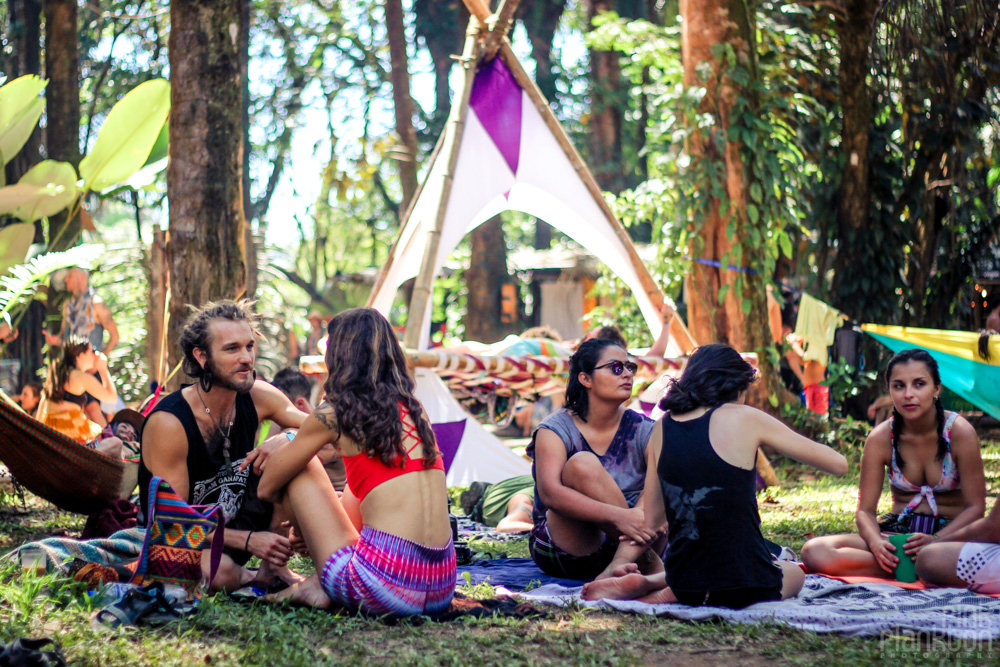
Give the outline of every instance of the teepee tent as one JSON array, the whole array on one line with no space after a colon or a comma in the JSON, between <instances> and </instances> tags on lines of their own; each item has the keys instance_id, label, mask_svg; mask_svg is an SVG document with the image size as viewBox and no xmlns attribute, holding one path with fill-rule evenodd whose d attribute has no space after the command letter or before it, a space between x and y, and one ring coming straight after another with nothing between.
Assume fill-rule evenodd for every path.
<instances>
[{"instance_id":1,"label":"teepee tent","mask_svg":"<svg viewBox=\"0 0 1000 667\"><path fill-rule=\"evenodd\" d=\"M504 0L495 14L490 14L482 0L463 0L472 14L464 52L459 61L465 72L445 129L433 154L430 169L409 208L388 259L378 276L368 304L388 315L400 284L416 276L404 342L409 349L428 348L433 281L452 251L466 234L502 211L517 210L545 221L582 245L621 278L631 290L652 333L658 334L662 325L658 311L664 297L639 258L626 232L605 202L598 185L538 89L518 61L506 36L517 1ZM510 451L483 444L496 439L478 426L451 397L442 396L434 373L420 373L417 380L418 398L438 404L433 423L467 421L460 447L489 458L508 456ZM682 321L675 316L668 356L677 357L695 347ZM470 474L459 462L477 458L459 451L449 472L449 483L458 484ZM476 470L476 480L493 481L487 469ZM505 469L498 458L492 468ZM499 479L510 475L505 472L493 476Z\"/></svg>"}]
</instances>

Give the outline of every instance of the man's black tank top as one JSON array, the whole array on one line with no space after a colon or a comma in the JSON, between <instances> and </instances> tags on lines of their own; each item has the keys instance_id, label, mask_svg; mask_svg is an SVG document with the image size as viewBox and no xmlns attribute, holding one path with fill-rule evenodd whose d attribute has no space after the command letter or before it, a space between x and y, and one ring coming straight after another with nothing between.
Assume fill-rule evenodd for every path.
<instances>
[{"instance_id":1,"label":"man's black tank top","mask_svg":"<svg viewBox=\"0 0 1000 667\"><path fill-rule=\"evenodd\" d=\"M177 418L184 428L188 443L187 466L189 477L189 494L186 502L194 504L220 504L226 517L227 526L236 527L231 524L241 506L246 487L249 468L241 473L234 472L239 464L254 447L254 438L260 421L251 394L237 394L235 404L236 409L235 420L229 435L231 444L230 453L233 471L226 469L221 444L214 451L209 452L192 409L179 390L161 399L151 414L158 412L168 412ZM144 514L148 504L148 489L152 476L140 454L139 483L141 500L140 513Z\"/></svg>"},{"instance_id":2,"label":"man's black tank top","mask_svg":"<svg viewBox=\"0 0 1000 667\"><path fill-rule=\"evenodd\" d=\"M668 414L663 417L663 443L657 470L661 485L669 527L666 559L667 581L672 590L683 592L711 592L751 587L768 588L781 585L783 574L768 550L760 529L760 519L757 505L754 469L744 469L727 463L714 451L709 438L709 423L716 408L712 408L701 417L683 422L674 421Z\"/></svg>"}]
</instances>

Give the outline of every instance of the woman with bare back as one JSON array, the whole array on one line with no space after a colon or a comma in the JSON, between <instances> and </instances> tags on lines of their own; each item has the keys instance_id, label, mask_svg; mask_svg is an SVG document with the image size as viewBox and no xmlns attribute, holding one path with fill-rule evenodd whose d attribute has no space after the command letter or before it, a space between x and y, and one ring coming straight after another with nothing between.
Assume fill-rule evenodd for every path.
<instances>
[{"instance_id":1,"label":"woman with bare back","mask_svg":"<svg viewBox=\"0 0 1000 667\"><path fill-rule=\"evenodd\" d=\"M407 372L405 357L389 323L375 309L346 310L330 321L326 361L329 370L324 400L303 424L296 437L270 456L259 485L259 496L276 503L287 495L317 573L274 597L317 607L335 606L380 615L399 616L442 612L450 606L456 579L456 560L448 513L448 501L443 460L423 408L414 395L414 382ZM348 485L340 499L316 454L329 442L343 456Z\"/></svg>"},{"instance_id":2,"label":"woman with bare back","mask_svg":"<svg viewBox=\"0 0 1000 667\"><path fill-rule=\"evenodd\" d=\"M611 565L605 571L610 575L584 586L584 599L616 598L635 599L653 603L677 602L695 606L707 605L741 608L751 604L797 596L805 577L797 564L773 560L761 532L755 489L755 463L758 446L767 444L780 453L836 475L847 472L846 458L828 447L809 440L760 410L744 405L745 392L756 378L754 369L729 345L714 344L700 347L690 359L680 379L674 382L659 406L668 412L655 426L649 442L643 512L648 530L658 530L666 521L669 525L665 573L641 575L633 564L648 548L651 541L623 540Z\"/></svg>"}]
</instances>

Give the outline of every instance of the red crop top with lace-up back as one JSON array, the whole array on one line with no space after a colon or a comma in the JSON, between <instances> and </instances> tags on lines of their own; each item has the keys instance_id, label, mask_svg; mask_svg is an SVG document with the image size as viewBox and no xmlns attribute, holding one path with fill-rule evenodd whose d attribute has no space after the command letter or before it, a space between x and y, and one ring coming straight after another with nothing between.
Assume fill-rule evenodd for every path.
<instances>
[{"instance_id":1,"label":"red crop top with lace-up back","mask_svg":"<svg viewBox=\"0 0 1000 667\"><path fill-rule=\"evenodd\" d=\"M403 443L409 438L417 442L407 450L402 467L385 465L380 458L361 453L351 456L343 456L347 479L347 485L360 502L376 487L387 481L408 473L434 469L445 471L443 457L439 454L434 464L426 465L422 457L410 458L409 454L422 443L419 433L414 425L409 424L406 420L410 411L400 402L400 418L403 424Z\"/></svg>"}]
</instances>

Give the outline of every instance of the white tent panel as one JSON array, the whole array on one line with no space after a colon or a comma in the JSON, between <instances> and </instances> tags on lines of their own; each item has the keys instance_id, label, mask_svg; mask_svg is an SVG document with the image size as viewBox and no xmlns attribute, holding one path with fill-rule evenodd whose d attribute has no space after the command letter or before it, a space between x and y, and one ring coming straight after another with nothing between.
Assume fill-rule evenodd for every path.
<instances>
[{"instance_id":1,"label":"white tent panel","mask_svg":"<svg viewBox=\"0 0 1000 667\"><path fill-rule=\"evenodd\" d=\"M452 486L468 486L473 480L494 483L518 475L530 474L531 465L527 460L516 455L498 439L487 431L461 407L434 371L429 369L418 369L416 376L416 396L423 406L430 421L435 424L450 423L465 420L465 428L462 439L447 475L447 485Z\"/></svg>"}]
</instances>

